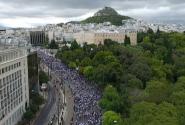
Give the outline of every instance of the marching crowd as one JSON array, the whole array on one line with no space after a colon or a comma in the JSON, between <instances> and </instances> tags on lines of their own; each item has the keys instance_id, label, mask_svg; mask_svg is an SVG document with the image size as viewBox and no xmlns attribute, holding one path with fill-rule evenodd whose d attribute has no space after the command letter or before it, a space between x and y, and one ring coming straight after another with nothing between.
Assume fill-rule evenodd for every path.
<instances>
[{"instance_id":1,"label":"marching crowd","mask_svg":"<svg viewBox=\"0 0 185 125\"><path fill-rule=\"evenodd\" d=\"M55 70L62 79L64 83L65 84L69 86L73 94L74 102L74 115L73 120L74 125L100 125L101 123L101 117L102 115L100 107L98 105L98 101L100 100L101 96L101 94L97 87L90 82L86 80L83 76L79 75L79 73L74 69L69 69L65 64L61 63L61 61L53 57L48 55L41 51L38 51L38 54L41 59L41 61L45 63L46 65L50 67L50 69Z\"/></svg>"}]
</instances>

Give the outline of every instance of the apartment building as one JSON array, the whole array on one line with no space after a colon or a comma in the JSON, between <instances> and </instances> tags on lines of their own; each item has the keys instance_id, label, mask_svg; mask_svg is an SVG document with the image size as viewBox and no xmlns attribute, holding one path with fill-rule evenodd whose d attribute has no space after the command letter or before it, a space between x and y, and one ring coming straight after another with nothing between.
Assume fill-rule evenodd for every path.
<instances>
[{"instance_id":1,"label":"apartment building","mask_svg":"<svg viewBox=\"0 0 185 125\"><path fill-rule=\"evenodd\" d=\"M25 111L29 104L29 95L28 76L27 56L27 51L23 49L19 48L14 48L10 49L1 49L0 52L0 125L16 125L21 119Z\"/></svg>"},{"instance_id":2,"label":"apartment building","mask_svg":"<svg viewBox=\"0 0 185 125\"><path fill-rule=\"evenodd\" d=\"M0 36L3 35L7 34L6 33L6 30L1 30L0 28Z\"/></svg>"}]
</instances>

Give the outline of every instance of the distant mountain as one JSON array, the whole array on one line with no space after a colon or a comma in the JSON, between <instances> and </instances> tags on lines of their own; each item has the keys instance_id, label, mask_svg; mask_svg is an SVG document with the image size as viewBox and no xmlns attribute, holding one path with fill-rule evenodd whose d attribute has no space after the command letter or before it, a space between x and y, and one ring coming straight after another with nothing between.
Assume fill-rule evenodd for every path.
<instances>
[{"instance_id":1,"label":"distant mountain","mask_svg":"<svg viewBox=\"0 0 185 125\"><path fill-rule=\"evenodd\" d=\"M112 16L116 15L120 15L116 12L118 11L116 11L112 8L110 7L106 7L104 8L101 10L100 10L93 15L96 16L111 16L112 14Z\"/></svg>"},{"instance_id":2,"label":"distant mountain","mask_svg":"<svg viewBox=\"0 0 185 125\"><path fill-rule=\"evenodd\" d=\"M6 27L0 25L0 30L2 30L6 29Z\"/></svg>"},{"instance_id":3,"label":"distant mountain","mask_svg":"<svg viewBox=\"0 0 185 125\"><path fill-rule=\"evenodd\" d=\"M62 27L64 24L65 23L61 23L57 24L57 25Z\"/></svg>"},{"instance_id":4,"label":"distant mountain","mask_svg":"<svg viewBox=\"0 0 185 125\"><path fill-rule=\"evenodd\" d=\"M104 8L101 10L100 10L94 14L94 16L88 18L80 22L83 23L99 23L110 22L114 25L122 25L122 20L130 19L132 18L127 16L123 16L119 14L117 14L119 13L112 8L110 7L106 7Z\"/></svg>"},{"instance_id":5,"label":"distant mountain","mask_svg":"<svg viewBox=\"0 0 185 125\"><path fill-rule=\"evenodd\" d=\"M5 30L12 29L12 27L8 27L6 26L0 25L0 30Z\"/></svg>"},{"instance_id":6,"label":"distant mountain","mask_svg":"<svg viewBox=\"0 0 185 125\"><path fill-rule=\"evenodd\" d=\"M78 21L71 21L66 23L75 24L80 24L82 22Z\"/></svg>"}]
</instances>

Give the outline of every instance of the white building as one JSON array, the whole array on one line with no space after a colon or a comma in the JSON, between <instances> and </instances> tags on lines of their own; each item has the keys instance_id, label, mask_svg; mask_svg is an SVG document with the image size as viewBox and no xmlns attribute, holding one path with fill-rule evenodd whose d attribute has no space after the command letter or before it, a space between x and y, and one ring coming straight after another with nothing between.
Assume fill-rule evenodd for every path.
<instances>
[{"instance_id":1,"label":"white building","mask_svg":"<svg viewBox=\"0 0 185 125\"><path fill-rule=\"evenodd\" d=\"M88 44L95 44L97 45L101 43L102 44L104 44L104 40L109 39L110 39L119 43L124 43L125 39L125 35L126 36L130 37L130 44L133 45L137 45L137 32L135 31L131 31L133 30L125 32L113 31L103 30L99 30L101 31L91 31L75 33L74 36L74 37L76 40L78 44L84 44L86 42Z\"/></svg>"},{"instance_id":2,"label":"white building","mask_svg":"<svg viewBox=\"0 0 185 125\"><path fill-rule=\"evenodd\" d=\"M10 49L0 49L0 125L14 125L19 121L20 121L25 111L29 104L29 95L28 76L27 56L27 52L25 49L17 48L14 48Z\"/></svg>"},{"instance_id":3,"label":"white building","mask_svg":"<svg viewBox=\"0 0 185 125\"><path fill-rule=\"evenodd\" d=\"M55 31L50 31L47 33L48 35L49 44L53 39L54 41L54 35L55 37L54 32Z\"/></svg>"},{"instance_id":4,"label":"white building","mask_svg":"<svg viewBox=\"0 0 185 125\"><path fill-rule=\"evenodd\" d=\"M6 34L6 30L0 30L0 35L5 35Z\"/></svg>"}]
</instances>

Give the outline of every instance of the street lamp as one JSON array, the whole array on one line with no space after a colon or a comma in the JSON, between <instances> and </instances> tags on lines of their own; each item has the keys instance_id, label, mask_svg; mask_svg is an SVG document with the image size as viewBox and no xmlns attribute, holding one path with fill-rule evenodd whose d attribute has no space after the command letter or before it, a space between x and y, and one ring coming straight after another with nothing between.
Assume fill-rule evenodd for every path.
<instances>
[{"instance_id":1,"label":"street lamp","mask_svg":"<svg viewBox=\"0 0 185 125\"><path fill-rule=\"evenodd\" d=\"M117 121L115 120L112 122L115 124L117 124Z\"/></svg>"}]
</instances>

